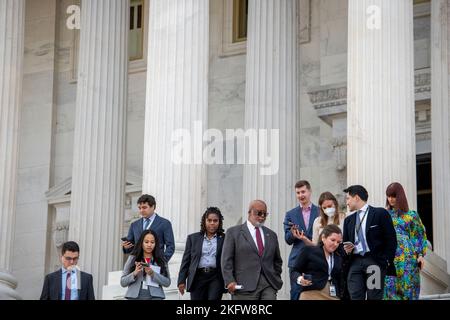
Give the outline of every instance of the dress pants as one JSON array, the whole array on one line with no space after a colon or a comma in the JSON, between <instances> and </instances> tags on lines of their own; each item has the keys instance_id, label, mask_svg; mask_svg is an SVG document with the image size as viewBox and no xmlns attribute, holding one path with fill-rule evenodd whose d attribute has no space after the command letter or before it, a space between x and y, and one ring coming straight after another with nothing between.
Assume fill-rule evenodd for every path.
<instances>
[{"instance_id":1,"label":"dress pants","mask_svg":"<svg viewBox=\"0 0 450 320\"><path fill-rule=\"evenodd\" d=\"M351 300L365 300L367 296L367 300L383 300L385 278L387 269L379 267L377 262L371 257L370 253L363 256L356 254L352 257L352 259L349 270L347 281L348 288ZM381 272L378 274L368 273L368 267L374 267Z\"/></svg>"},{"instance_id":2,"label":"dress pants","mask_svg":"<svg viewBox=\"0 0 450 320\"><path fill-rule=\"evenodd\" d=\"M211 271L206 272L201 269L197 269L197 271L192 285L190 291L191 300L221 300L224 290L224 284L220 277L218 268Z\"/></svg>"}]
</instances>

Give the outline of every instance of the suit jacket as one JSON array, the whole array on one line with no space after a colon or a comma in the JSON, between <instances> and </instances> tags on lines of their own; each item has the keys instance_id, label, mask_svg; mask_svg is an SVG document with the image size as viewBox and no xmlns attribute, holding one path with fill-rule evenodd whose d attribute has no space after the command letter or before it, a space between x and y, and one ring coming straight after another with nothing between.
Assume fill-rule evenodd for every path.
<instances>
[{"instance_id":1,"label":"suit jacket","mask_svg":"<svg viewBox=\"0 0 450 320\"><path fill-rule=\"evenodd\" d=\"M161 250L164 254L167 263L174 253L175 249L175 244L172 226L170 221L166 219L161 217L155 213L155 218L149 229L155 232L157 235ZM129 230L128 234L127 239L134 244L138 241L143 231L143 217L131 224ZM127 250L123 248L123 253L131 253L134 247Z\"/></svg>"},{"instance_id":2,"label":"suit jacket","mask_svg":"<svg viewBox=\"0 0 450 320\"><path fill-rule=\"evenodd\" d=\"M46 275L41 295L40 300L61 300L62 290L62 269L57 271ZM79 300L95 300L93 285L93 279L92 275L81 271L80 277L81 285L81 289L78 290L78 294Z\"/></svg>"},{"instance_id":3,"label":"suit jacket","mask_svg":"<svg viewBox=\"0 0 450 320\"><path fill-rule=\"evenodd\" d=\"M251 292L256 290L259 278L261 273L265 275L270 285L277 291L281 288L283 283L281 278L282 268L282 259L280 253L279 245L276 233L264 226L261 228L265 238L265 247L262 257L259 256L257 247L245 222L243 225L235 226L227 230L226 234L221 257L222 273L224 280L225 286L233 282L243 286L242 292Z\"/></svg>"},{"instance_id":4,"label":"suit jacket","mask_svg":"<svg viewBox=\"0 0 450 320\"><path fill-rule=\"evenodd\" d=\"M387 275L396 275L395 265L393 263L395 256L397 245L397 241L396 232L389 212L383 208L377 208L369 206L367 217L365 232L366 240L370 250L371 255L382 269L387 269ZM349 241L355 244L356 215L354 212L344 220L343 242ZM353 256L352 254L350 257L350 263L351 263Z\"/></svg>"},{"instance_id":5,"label":"suit jacket","mask_svg":"<svg viewBox=\"0 0 450 320\"><path fill-rule=\"evenodd\" d=\"M293 268L297 257L305 246L305 244L303 241L296 238L292 235L291 228L288 224L290 221L294 224L299 226L300 231L304 230L306 235L308 239L312 240L313 228L314 221L319 215L319 209L316 205L312 204L310 217L308 226L305 225L302 213L302 208L299 206L287 212L285 216L284 222L285 240L288 245L293 245L291 252L289 256L288 265L289 268Z\"/></svg>"},{"instance_id":6,"label":"suit jacket","mask_svg":"<svg viewBox=\"0 0 450 320\"><path fill-rule=\"evenodd\" d=\"M327 285L329 266L324 253L323 246L306 246L297 258L294 265L291 277L296 281L298 277L304 273L312 275L312 285L307 287L302 287L302 291L315 290L322 290ZM341 295L342 271L342 258L336 251L334 254L334 265L331 274L333 285L335 285L338 297Z\"/></svg>"},{"instance_id":7,"label":"suit jacket","mask_svg":"<svg viewBox=\"0 0 450 320\"><path fill-rule=\"evenodd\" d=\"M127 291L125 295L126 298L138 298L140 290L142 286L142 281L144 281L144 272L140 272L136 278L134 276L132 272L130 272L130 268L135 262L135 256L130 255L127 260L125 264L120 282L122 287L128 287ZM169 287L171 283L169 271L167 264L166 265L167 275L159 274L155 272L152 277L153 281L160 285L157 287L149 286L151 296L164 299L165 295L162 286Z\"/></svg>"},{"instance_id":8,"label":"suit jacket","mask_svg":"<svg viewBox=\"0 0 450 320\"><path fill-rule=\"evenodd\" d=\"M180 268L178 280L178 285L182 283L186 284L186 290L189 292L194 281L196 273L202 254L204 235L200 232L189 235L187 238L186 247L183 256L182 262ZM221 263L221 259L222 249L224 241L224 236L217 236L216 268L218 269L218 276L220 277L220 281L223 282Z\"/></svg>"}]
</instances>

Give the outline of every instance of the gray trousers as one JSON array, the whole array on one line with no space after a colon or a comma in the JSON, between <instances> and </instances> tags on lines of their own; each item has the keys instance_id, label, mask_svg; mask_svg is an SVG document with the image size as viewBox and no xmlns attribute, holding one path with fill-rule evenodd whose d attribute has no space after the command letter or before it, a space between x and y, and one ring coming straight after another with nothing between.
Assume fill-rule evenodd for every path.
<instances>
[{"instance_id":1,"label":"gray trousers","mask_svg":"<svg viewBox=\"0 0 450 320\"><path fill-rule=\"evenodd\" d=\"M367 300L382 300L384 293L384 285L386 273L387 270L379 267L377 262L371 256L366 256L354 255L349 270L347 281L348 288L351 300L365 300L367 294ZM369 267L380 270L379 274L372 272L371 274L368 269Z\"/></svg>"},{"instance_id":2,"label":"gray trousers","mask_svg":"<svg viewBox=\"0 0 450 320\"><path fill-rule=\"evenodd\" d=\"M239 292L239 290L235 291L235 292L232 296L232 300L277 300L277 291L270 285L265 276L261 272L258 282L256 290L251 292Z\"/></svg>"}]
</instances>

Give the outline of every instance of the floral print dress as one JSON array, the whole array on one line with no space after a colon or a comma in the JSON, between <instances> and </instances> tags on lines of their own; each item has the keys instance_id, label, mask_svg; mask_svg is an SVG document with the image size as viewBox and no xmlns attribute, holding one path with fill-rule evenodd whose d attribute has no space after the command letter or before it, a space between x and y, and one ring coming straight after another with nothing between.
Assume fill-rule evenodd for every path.
<instances>
[{"instance_id":1,"label":"floral print dress","mask_svg":"<svg viewBox=\"0 0 450 320\"><path fill-rule=\"evenodd\" d=\"M419 299L420 289L420 271L417 260L419 256L425 256L427 248L427 239L425 229L417 212L411 210L405 213L398 211L390 210L390 212L397 235L397 240L398 244L394 263L397 272L397 276L386 276L385 281L384 300L415 300Z\"/></svg>"}]
</instances>

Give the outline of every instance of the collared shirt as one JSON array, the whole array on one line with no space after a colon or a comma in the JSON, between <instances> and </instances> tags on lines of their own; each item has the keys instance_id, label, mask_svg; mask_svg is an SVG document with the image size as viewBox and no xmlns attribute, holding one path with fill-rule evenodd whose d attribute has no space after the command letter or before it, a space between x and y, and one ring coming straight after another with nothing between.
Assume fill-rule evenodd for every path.
<instances>
[{"instance_id":1,"label":"collared shirt","mask_svg":"<svg viewBox=\"0 0 450 320\"><path fill-rule=\"evenodd\" d=\"M256 228L251 222L247 220L247 226L254 241L257 248L258 248L258 246L256 236ZM261 227L260 228L259 227L263 245L265 248L265 240L264 233Z\"/></svg>"},{"instance_id":2,"label":"collared shirt","mask_svg":"<svg viewBox=\"0 0 450 320\"><path fill-rule=\"evenodd\" d=\"M75 267L71 272L70 281L71 279L71 300L77 300L79 299L78 294L77 271ZM61 300L65 300L66 283L67 279L68 270L63 267L62 268L62 281Z\"/></svg>"},{"instance_id":3,"label":"collared shirt","mask_svg":"<svg viewBox=\"0 0 450 320\"><path fill-rule=\"evenodd\" d=\"M306 207L301 207L301 210L302 214L306 229L308 229L310 218L312 206L312 203L311 203Z\"/></svg>"},{"instance_id":4,"label":"collared shirt","mask_svg":"<svg viewBox=\"0 0 450 320\"><path fill-rule=\"evenodd\" d=\"M368 217L368 211L369 207L366 203L362 208L355 213L355 214L359 214L360 221L362 221L361 228L362 231L364 235L366 248L366 252L370 252L370 249L367 242L366 226ZM357 229L359 228L359 224L355 224L355 243L359 243L359 239L357 233ZM359 253L359 252L355 246L354 253ZM364 217L365 213L367 215Z\"/></svg>"},{"instance_id":5,"label":"collared shirt","mask_svg":"<svg viewBox=\"0 0 450 320\"><path fill-rule=\"evenodd\" d=\"M208 238L206 234L204 236L202 248L202 253L198 267L199 268L216 268L217 243L217 234L215 235L210 239Z\"/></svg>"},{"instance_id":6,"label":"collared shirt","mask_svg":"<svg viewBox=\"0 0 450 320\"><path fill-rule=\"evenodd\" d=\"M142 218L143 220L143 230L148 230L151 226L154 220L155 220L156 214L155 212L151 217L147 218ZM149 224L147 227L148 228L145 228L146 222L148 219L150 223Z\"/></svg>"}]
</instances>

